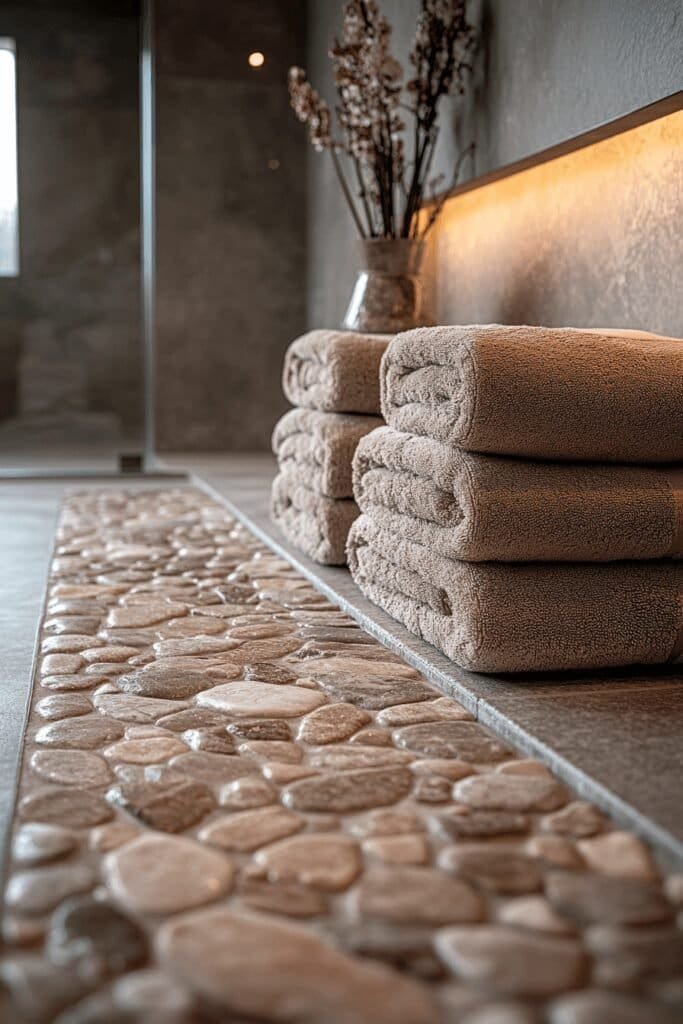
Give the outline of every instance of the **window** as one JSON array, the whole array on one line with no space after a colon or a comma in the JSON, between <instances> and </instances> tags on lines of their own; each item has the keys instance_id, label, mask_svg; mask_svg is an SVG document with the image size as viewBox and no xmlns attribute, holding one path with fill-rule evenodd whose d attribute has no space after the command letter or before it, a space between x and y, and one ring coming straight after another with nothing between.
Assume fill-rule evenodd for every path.
<instances>
[{"instance_id":1,"label":"window","mask_svg":"<svg viewBox=\"0 0 683 1024\"><path fill-rule=\"evenodd\" d=\"M0 276L17 276L19 271L17 145L16 90L16 65L14 40L0 37Z\"/></svg>"}]
</instances>

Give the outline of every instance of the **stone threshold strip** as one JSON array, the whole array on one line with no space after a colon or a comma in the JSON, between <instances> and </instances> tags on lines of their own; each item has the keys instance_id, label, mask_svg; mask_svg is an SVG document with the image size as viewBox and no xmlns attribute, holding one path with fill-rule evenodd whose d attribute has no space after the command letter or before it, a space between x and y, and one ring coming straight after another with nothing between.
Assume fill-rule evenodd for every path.
<instances>
[{"instance_id":1,"label":"stone threshold strip","mask_svg":"<svg viewBox=\"0 0 683 1024\"><path fill-rule=\"evenodd\" d=\"M192 487L165 491L89 491L69 496L59 524L15 816L3 921L0 1020L67 1024L384 1024L650 1024L678 1020L683 1003L683 943L675 922L683 902L683 875L667 875L639 838L613 827L594 806L577 799L538 762L521 758L367 634L214 502Z\"/></svg>"}]
</instances>

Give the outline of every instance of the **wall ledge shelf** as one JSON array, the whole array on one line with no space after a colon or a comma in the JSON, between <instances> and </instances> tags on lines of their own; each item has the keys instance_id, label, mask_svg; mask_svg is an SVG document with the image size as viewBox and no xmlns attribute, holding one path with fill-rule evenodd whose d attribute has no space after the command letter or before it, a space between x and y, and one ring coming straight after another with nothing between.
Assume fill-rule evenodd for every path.
<instances>
[{"instance_id":1,"label":"wall ledge shelf","mask_svg":"<svg viewBox=\"0 0 683 1024\"><path fill-rule=\"evenodd\" d=\"M452 199L458 196L481 188L611 138L679 111L683 109L683 89L614 119L602 123L559 142L516 160L462 182L453 188L439 194L429 203Z\"/></svg>"}]
</instances>

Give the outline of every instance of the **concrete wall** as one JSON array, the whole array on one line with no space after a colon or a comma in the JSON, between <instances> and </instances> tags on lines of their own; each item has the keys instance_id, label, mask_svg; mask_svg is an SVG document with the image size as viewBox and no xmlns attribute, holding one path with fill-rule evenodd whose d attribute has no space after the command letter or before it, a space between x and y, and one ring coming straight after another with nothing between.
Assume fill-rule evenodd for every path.
<instances>
[{"instance_id":1,"label":"concrete wall","mask_svg":"<svg viewBox=\"0 0 683 1024\"><path fill-rule=\"evenodd\" d=\"M305 327L305 142L287 105L286 74L288 66L304 60L305 14L304 0L231 0L156 0L157 117L157 246L156 427L158 450L191 449L247 450L267 447L274 422L286 407L280 387L280 367L286 346ZM256 72L247 65L247 55L257 49L267 55L264 67Z\"/></svg>"},{"instance_id":2,"label":"concrete wall","mask_svg":"<svg viewBox=\"0 0 683 1024\"><path fill-rule=\"evenodd\" d=\"M288 107L286 68L305 59L305 0L233 0L154 0L156 21L157 179L157 255L156 421L158 450L267 448L272 425L286 406L280 387L280 366L286 345L305 328L305 142ZM74 412L72 428L61 441L68 448L96 428L116 445L140 446L143 406L139 233L139 2L135 0L18 0L0 5L0 32L17 40L20 189L21 271L17 279L0 279L0 453L17 447L16 417L42 410ZM266 53L266 65L258 72L248 68L246 57L253 49Z\"/></svg>"},{"instance_id":3,"label":"concrete wall","mask_svg":"<svg viewBox=\"0 0 683 1024\"><path fill-rule=\"evenodd\" d=\"M450 235L437 238L435 314L442 323L472 319L559 323L630 323L683 333L674 284L682 256L680 234L675 228L682 215L681 162L673 151L682 139L670 129L659 134L652 148L631 141L591 168L563 163L557 174L557 188L539 188L538 179L519 177L515 208L502 204L494 185L481 194L475 218L472 199L455 199L449 213ZM475 176L528 155L683 88L683 14L677 0L476 0L469 9L482 34L470 96L446 108L438 169L450 174L458 148L475 140L477 158L464 177ZM355 277L354 230L341 198L327 155L310 154L308 264L308 324L339 324ZM342 0L314 0L309 21L308 70L313 81L329 99L333 96L327 49L341 18ZM383 6L393 22L396 54L405 59L411 40L419 0L393 0ZM467 213L466 222L455 217L458 202ZM516 298L509 298L512 278ZM460 113L460 136L454 124Z\"/></svg>"},{"instance_id":4,"label":"concrete wall","mask_svg":"<svg viewBox=\"0 0 683 1024\"><path fill-rule=\"evenodd\" d=\"M17 0L0 6L0 35L14 37L17 48L20 241L21 276L0 279L0 421L14 421L17 416L54 404L111 415L101 419L119 428L123 436L134 439L140 435L142 412L141 349L139 330L138 71L138 5L136 0Z\"/></svg>"}]
</instances>

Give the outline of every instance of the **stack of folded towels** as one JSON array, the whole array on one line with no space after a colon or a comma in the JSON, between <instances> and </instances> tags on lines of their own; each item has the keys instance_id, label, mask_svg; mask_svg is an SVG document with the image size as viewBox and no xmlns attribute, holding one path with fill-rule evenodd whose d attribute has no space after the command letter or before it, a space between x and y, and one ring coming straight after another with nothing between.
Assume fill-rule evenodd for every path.
<instances>
[{"instance_id":1,"label":"stack of folded towels","mask_svg":"<svg viewBox=\"0 0 683 1024\"><path fill-rule=\"evenodd\" d=\"M346 564L345 546L349 530L359 513L352 491L352 459L359 440L383 422L379 415L379 368L389 337L330 330L314 330L293 342L286 354L283 372L283 391L294 407L276 425L273 435L273 449L278 461L279 472L272 486L271 507L272 517L289 541L317 562L330 565Z\"/></svg>"},{"instance_id":2,"label":"stack of folded towels","mask_svg":"<svg viewBox=\"0 0 683 1024\"><path fill-rule=\"evenodd\" d=\"M347 545L352 576L366 596L463 667L482 672L512 672L663 663L681 658L683 639L683 467L683 341L634 332L494 326L420 328L397 336L388 348L381 366L382 411L387 424L362 439L354 460L354 493L362 514L352 528Z\"/></svg>"}]
</instances>

